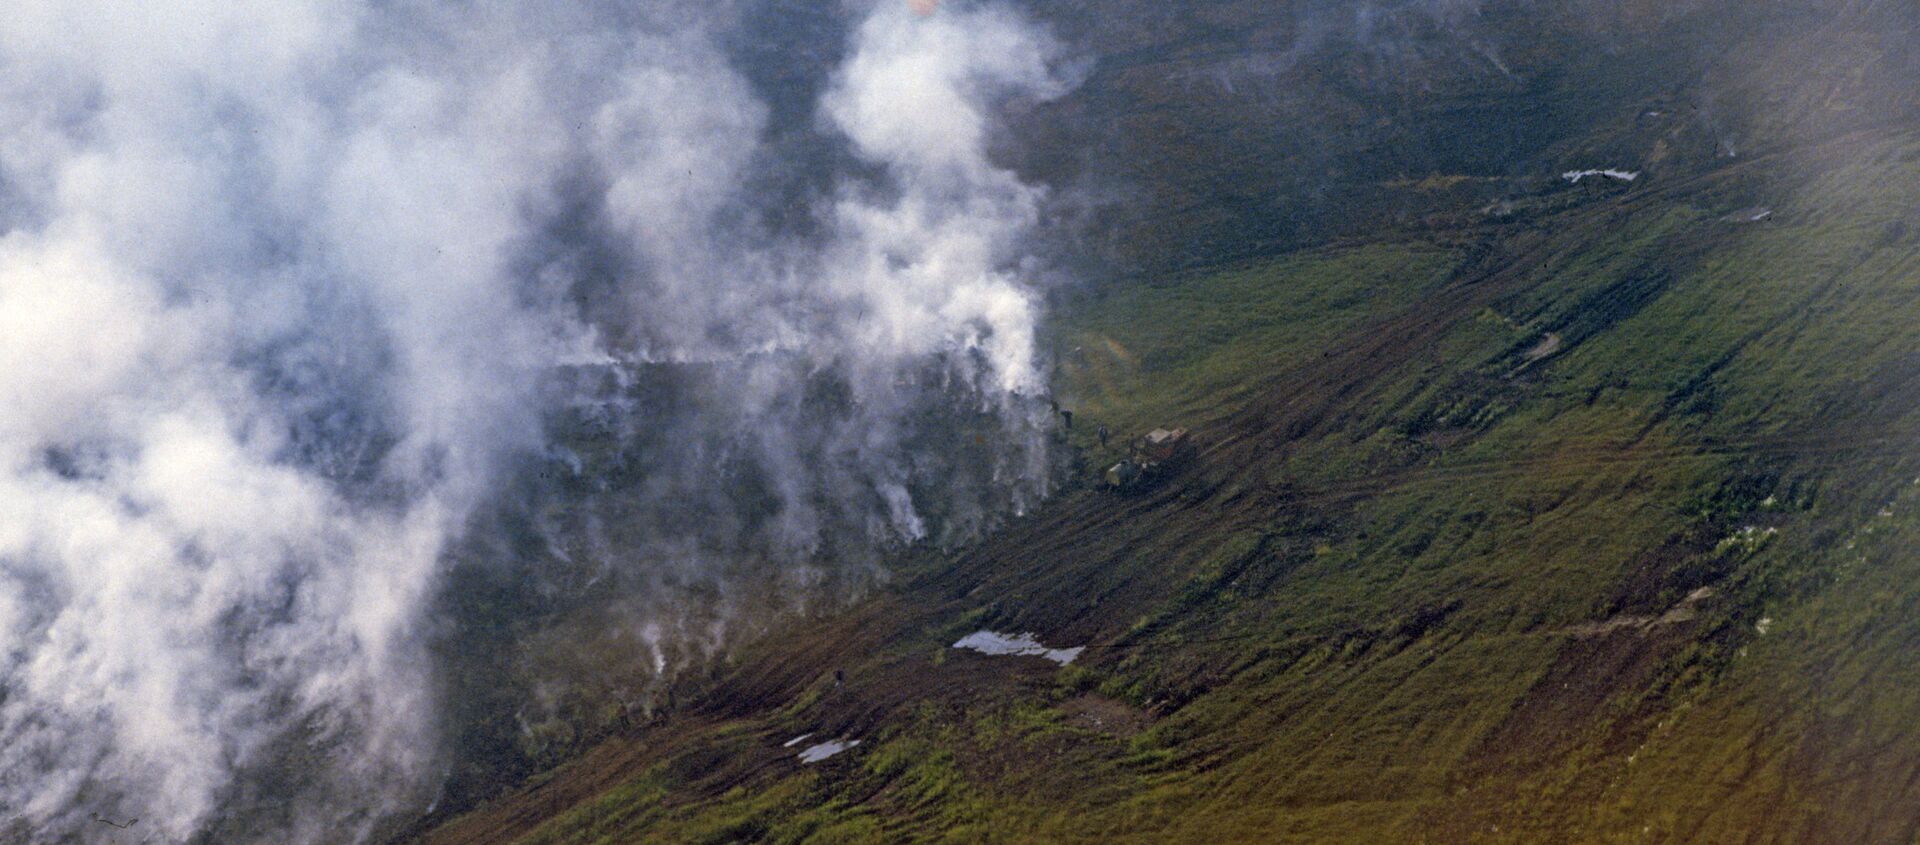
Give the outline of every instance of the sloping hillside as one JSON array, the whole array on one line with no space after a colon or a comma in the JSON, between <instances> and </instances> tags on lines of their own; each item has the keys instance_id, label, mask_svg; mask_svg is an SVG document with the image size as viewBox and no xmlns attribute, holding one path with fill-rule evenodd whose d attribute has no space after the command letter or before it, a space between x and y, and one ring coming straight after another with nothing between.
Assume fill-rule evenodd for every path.
<instances>
[{"instance_id":1,"label":"sloping hillside","mask_svg":"<svg viewBox=\"0 0 1920 845\"><path fill-rule=\"evenodd\" d=\"M980 546L949 556L922 550L899 561L892 586L846 613L804 622L714 672L661 724L629 727L583 758L423 837L425 842L1294 840L1299 841L1892 841L1915 826L1920 686L1909 682L1920 599L1920 450L1920 219L1920 134L1888 130L1848 135L1667 183L1543 190L1540 215L1333 246L1150 284L1085 305L1058 329L1074 442L1090 471L1115 456L1093 441L1097 425L1130 434L1162 421L1193 425L1204 451L1172 479L1137 496L1078 488ZM1088 647L1072 665L950 648L975 629L1035 633L1047 645ZM860 743L818 764L802 764L788 740L804 734ZM1775 212L1757 223L1730 216L1759 202Z\"/></svg>"},{"instance_id":2,"label":"sloping hillside","mask_svg":"<svg viewBox=\"0 0 1920 845\"><path fill-rule=\"evenodd\" d=\"M1619 180L1535 177L1494 205L1461 201L1369 234L1099 290L1062 303L1051 339L1078 484L982 543L953 553L912 548L890 563L890 585L845 610L797 621L679 688L674 708L651 723L618 725L593 749L473 810L416 832L420 843L813 842L1907 842L1920 822L1920 508L1920 127L1885 102L1886 82L1911 69L1860 30L1832 30L1778 91L1752 148ZM1200 452L1156 486L1122 495L1096 484L1125 439L1161 424L1192 427ZM1049 648L1085 647L1071 664L952 647L979 630L1032 634ZM1614 138L1601 127L1564 147L1648 157L1665 135ZM1754 78L1796 63L1786 54L1741 54L1707 72ZM1660 108L1627 101L1624 122Z\"/></svg>"}]
</instances>

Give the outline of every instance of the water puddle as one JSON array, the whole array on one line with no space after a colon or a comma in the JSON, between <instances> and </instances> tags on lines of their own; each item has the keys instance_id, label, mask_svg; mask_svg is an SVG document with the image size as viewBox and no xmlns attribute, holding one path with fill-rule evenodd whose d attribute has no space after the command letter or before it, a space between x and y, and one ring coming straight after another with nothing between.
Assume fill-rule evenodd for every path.
<instances>
[{"instance_id":1,"label":"water puddle","mask_svg":"<svg viewBox=\"0 0 1920 845\"><path fill-rule=\"evenodd\" d=\"M860 744L860 740L838 739L813 745L799 752L798 759L804 764L818 763ZM798 738L803 739L811 734Z\"/></svg>"},{"instance_id":2,"label":"water puddle","mask_svg":"<svg viewBox=\"0 0 1920 845\"><path fill-rule=\"evenodd\" d=\"M1031 634L1010 635L982 630L969 635L954 643L952 647L974 650L985 654L999 656L1005 655L1036 656L1064 665L1069 664L1079 656L1085 647L1055 649L1044 646Z\"/></svg>"},{"instance_id":3,"label":"water puddle","mask_svg":"<svg viewBox=\"0 0 1920 845\"><path fill-rule=\"evenodd\" d=\"M1592 177L1602 177L1615 180L1630 182L1640 177L1640 172L1632 172L1615 169L1591 169L1579 171L1568 171L1562 174L1562 178L1576 185L1584 179Z\"/></svg>"}]
</instances>

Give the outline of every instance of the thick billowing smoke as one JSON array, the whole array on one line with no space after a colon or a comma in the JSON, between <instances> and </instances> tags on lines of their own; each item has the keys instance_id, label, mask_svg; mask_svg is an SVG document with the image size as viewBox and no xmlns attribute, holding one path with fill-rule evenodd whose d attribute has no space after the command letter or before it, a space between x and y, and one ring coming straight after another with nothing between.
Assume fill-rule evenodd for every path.
<instances>
[{"instance_id":1,"label":"thick billowing smoke","mask_svg":"<svg viewBox=\"0 0 1920 845\"><path fill-rule=\"evenodd\" d=\"M466 551L546 584L543 564L624 586L616 602L656 663L687 622L647 591L700 582L723 594L701 623L710 639L728 622L728 579L745 572L803 586L890 543L959 539L1046 493L1048 413L1034 343L1036 298L1018 250L1043 197L984 156L996 103L1060 95L1051 42L1013 13L991 6L887 2L857 16L801 120L781 114L728 52L743 9L717 4L254 2L24 2L0 18L0 483L0 828L9 841L71 841L106 817L161 841L352 841L375 835L383 818L431 800L445 763L433 641L479 623L441 618ZM494 524L501 513L530 515L527 532Z\"/></svg>"}]
</instances>

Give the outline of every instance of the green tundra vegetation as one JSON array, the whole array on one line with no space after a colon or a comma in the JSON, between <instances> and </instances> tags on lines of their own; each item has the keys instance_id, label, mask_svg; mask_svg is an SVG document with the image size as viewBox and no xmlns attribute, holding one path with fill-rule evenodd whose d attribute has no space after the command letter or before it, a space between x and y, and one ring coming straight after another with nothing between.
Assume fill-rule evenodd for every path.
<instances>
[{"instance_id":1,"label":"green tundra vegetation","mask_svg":"<svg viewBox=\"0 0 1920 845\"><path fill-rule=\"evenodd\" d=\"M1571 184L1545 173L1508 201L1218 264L1169 269L1061 302L1047 338L1060 402L1077 413L1061 444L1078 464L1066 491L983 541L961 549L907 548L888 563L886 584L849 606L795 621L687 683L679 708L649 724L621 727L569 760L417 836L426 843L811 842L1913 842L1920 824L1920 540L1920 126L1910 121L1823 124L1820 110L1844 108L1844 90L1795 88L1779 99L1773 142L1736 157L1618 182ZM1198 454L1145 490L1116 494L1097 483L1128 437L1176 423L1193 429ZM1087 646L1071 665L951 648L978 629L1034 633L1050 647ZM795 759L800 747L838 737L860 743L817 764Z\"/></svg>"}]
</instances>

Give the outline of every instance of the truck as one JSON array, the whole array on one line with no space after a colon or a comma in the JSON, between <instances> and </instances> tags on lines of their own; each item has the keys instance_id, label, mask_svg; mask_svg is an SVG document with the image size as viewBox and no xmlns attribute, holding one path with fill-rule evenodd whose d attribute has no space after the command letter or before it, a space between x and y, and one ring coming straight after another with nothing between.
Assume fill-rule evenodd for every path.
<instances>
[{"instance_id":1,"label":"truck","mask_svg":"<svg viewBox=\"0 0 1920 845\"><path fill-rule=\"evenodd\" d=\"M1192 453L1192 441L1186 428L1163 429L1158 428L1130 443L1127 457L1110 467L1104 475L1105 485L1110 489L1123 492L1145 489Z\"/></svg>"}]
</instances>

